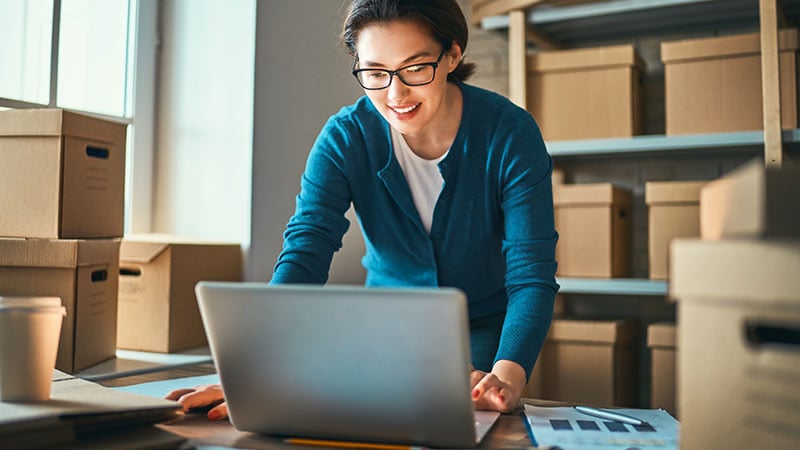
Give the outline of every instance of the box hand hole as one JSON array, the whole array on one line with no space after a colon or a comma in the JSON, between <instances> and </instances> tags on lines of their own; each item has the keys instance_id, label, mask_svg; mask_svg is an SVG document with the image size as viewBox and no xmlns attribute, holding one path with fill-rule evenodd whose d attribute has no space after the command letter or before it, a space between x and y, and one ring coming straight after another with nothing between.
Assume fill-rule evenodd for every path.
<instances>
[{"instance_id":1,"label":"box hand hole","mask_svg":"<svg viewBox=\"0 0 800 450\"><path fill-rule=\"evenodd\" d=\"M91 273L91 281L93 282L97 282L106 281L108 277L108 271L106 270L96 270Z\"/></svg>"},{"instance_id":2,"label":"box hand hole","mask_svg":"<svg viewBox=\"0 0 800 450\"><path fill-rule=\"evenodd\" d=\"M86 155L92 158L104 159L108 159L110 154L109 149L95 146L86 146Z\"/></svg>"},{"instance_id":3,"label":"box hand hole","mask_svg":"<svg viewBox=\"0 0 800 450\"><path fill-rule=\"evenodd\" d=\"M800 346L800 328L796 327L770 324L748 323L745 326L745 335L749 343L757 346L771 344L779 344L796 346Z\"/></svg>"},{"instance_id":4,"label":"box hand hole","mask_svg":"<svg viewBox=\"0 0 800 450\"><path fill-rule=\"evenodd\" d=\"M134 276L136 277L141 276L141 269L139 268L127 267L120 267L120 276Z\"/></svg>"}]
</instances>

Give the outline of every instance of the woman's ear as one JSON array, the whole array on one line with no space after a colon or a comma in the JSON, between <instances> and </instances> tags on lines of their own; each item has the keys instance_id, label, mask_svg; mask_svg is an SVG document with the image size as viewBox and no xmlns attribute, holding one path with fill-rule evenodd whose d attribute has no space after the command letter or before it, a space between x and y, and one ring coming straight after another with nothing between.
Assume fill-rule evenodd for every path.
<instances>
[{"instance_id":1,"label":"woman's ear","mask_svg":"<svg viewBox=\"0 0 800 450\"><path fill-rule=\"evenodd\" d=\"M451 45L450 49L447 53L448 69L448 73L453 72L461 61L464 55L462 49L459 44L454 41Z\"/></svg>"}]
</instances>

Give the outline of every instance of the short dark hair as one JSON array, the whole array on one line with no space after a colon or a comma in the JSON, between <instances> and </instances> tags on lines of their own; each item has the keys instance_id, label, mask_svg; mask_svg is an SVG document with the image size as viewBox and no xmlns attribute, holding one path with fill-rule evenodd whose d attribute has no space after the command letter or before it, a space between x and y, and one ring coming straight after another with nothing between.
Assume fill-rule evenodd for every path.
<instances>
[{"instance_id":1,"label":"short dark hair","mask_svg":"<svg viewBox=\"0 0 800 450\"><path fill-rule=\"evenodd\" d=\"M460 45L462 52L466 51L468 36L468 27L463 12L455 0L352 0L344 20L341 38L348 52L355 57L358 34L367 26L375 23L386 24L396 21L411 21L430 31L433 36L448 51L454 42ZM475 72L475 64L466 62L462 59L454 71L448 74L448 81L465 81Z\"/></svg>"}]
</instances>

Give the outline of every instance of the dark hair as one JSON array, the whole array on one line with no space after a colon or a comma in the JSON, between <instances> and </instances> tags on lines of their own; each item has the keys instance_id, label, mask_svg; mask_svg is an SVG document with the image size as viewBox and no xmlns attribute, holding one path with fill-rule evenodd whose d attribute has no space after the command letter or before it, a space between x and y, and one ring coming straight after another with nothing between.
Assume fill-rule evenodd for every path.
<instances>
[{"instance_id":1,"label":"dark hair","mask_svg":"<svg viewBox=\"0 0 800 450\"><path fill-rule=\"evenodd\" d=\"M386 24L395 21L412 21L430 31L436 40L445 48L449 50L455 41L461 47L462 52L466 51L468 36L468 27L463 12L455 0L352 0L344 21L341 38L348 52L355 57L358 34L367 26L375 23ZM448 74L448 81L464 81L472 75L475 69L475 64L464 62L463 58L454 71Z\"/></svg>"}]
</instances>

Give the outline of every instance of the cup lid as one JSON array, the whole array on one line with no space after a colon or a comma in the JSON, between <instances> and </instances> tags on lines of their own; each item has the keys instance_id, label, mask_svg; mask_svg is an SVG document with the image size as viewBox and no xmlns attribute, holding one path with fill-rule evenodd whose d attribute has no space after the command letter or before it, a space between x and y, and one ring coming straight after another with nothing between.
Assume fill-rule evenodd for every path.
<instances>
[{"instance_id":1,"label":"cup lid","mask_svg":"<svg viewBox=\"0 0 800 450\"><path fill-rule=\"evenodd\" d=\"M54 307L61 307L61 299L58 297L44 297L22 296L0 296L0 308L31 308Z\"/></svg>"}]
</instances>

